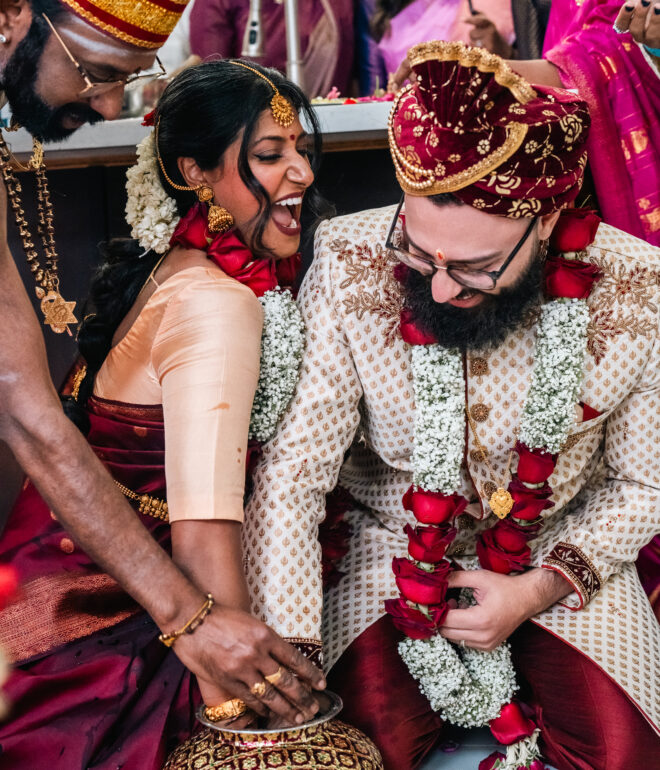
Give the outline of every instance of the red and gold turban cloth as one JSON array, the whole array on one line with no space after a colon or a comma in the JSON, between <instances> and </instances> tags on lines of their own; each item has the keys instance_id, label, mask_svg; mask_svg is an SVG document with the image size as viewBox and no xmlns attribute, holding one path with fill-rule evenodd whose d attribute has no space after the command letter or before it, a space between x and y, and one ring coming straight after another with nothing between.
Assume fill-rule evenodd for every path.
<instances>
[{"instance_id":1,"label":"red and gold turban cloth","mask_svg":"<svg viewBox=\"0 0 660 770\"><path fill-rule=\"evenodd\" d=\"M113 37L141 48L156 49L163 45L179 20L189 0L61 0L71 10L90 24Z\"/></svg>"},{"instance_id":2,"label":"red and gold turban cloth","mask_svg":"<svg viewBox=\"0 0 660 770\"><path fill-rule=\"evenodd\" d=\"M389 119L389 144L399 183L406 194L418 196L452 193L465 203L489 213L515 218L540 215L562 208L574 199L580 188L586 163L585 145L590 121L587 104L568 91L544 87L535 87L513 72L501 58L480 48L470 48L459 42L430 42L414 46L407 54L412 67L411 83L397 94Z\"/></svg>"}]
</instances>

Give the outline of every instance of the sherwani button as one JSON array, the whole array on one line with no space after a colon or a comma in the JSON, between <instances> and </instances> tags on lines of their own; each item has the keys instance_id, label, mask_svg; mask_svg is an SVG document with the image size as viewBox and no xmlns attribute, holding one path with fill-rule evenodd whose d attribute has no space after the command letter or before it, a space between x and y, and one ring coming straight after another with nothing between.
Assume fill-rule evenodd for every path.
<instances>
[{"instance_id":1,"label":"sherwani button","mask_svg":"<svg viewBox=\"0 0 660 770\"><path fill-rule=\"evenodd\" d=\"M470 375L477 377L484 376L489 374L489 368L488 359L477 357L470 360Z\"/></svg>"},{"instance_id":2,"label":"sherwani button","mask_svg":"<svg viewBox=\"0 0 660 770\"><path fill-rule=\"evenodd\" d=\"M473 405L470 409L470 414L473 419L477 422L484 422L488 419L491 409L488 405L480 402Z\"/></svg>"}]
</instances>

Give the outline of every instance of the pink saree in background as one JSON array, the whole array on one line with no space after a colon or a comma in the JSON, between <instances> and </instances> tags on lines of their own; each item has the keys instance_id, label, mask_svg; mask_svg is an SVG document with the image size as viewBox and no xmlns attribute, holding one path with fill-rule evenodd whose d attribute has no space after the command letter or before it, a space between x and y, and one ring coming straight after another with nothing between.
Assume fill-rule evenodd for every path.
<instances>
[{"instance_id":1,"label":"pink saree in background","mask_svg":"<svg viewBox=\"0 0 660 770\"><path fill-rule=\"evenodd\" d=\"M601 211L606 222L660 247L660 78L629 33L617 34L612 27L622 4L621 0L553 0L543 56L557 66L564 86L576 89L589 105L592 123L588 144L589 160Z\"/></svg>"}]
</instances>

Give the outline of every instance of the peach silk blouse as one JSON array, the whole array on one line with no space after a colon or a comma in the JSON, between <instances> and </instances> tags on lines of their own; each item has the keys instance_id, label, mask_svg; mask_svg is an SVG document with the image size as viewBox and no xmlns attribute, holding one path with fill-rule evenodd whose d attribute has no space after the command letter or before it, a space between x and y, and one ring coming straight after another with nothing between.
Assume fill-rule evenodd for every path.
<instances>
[{"instance_id":1,"label":"peach silk blouse","mask_svg":"<svg viewBox=\"0 0 660 770\"><path fill-rule=\"evenodd\" d=\"M139 405L161 404L163 408L165 436L165 468L170 521L227 519L242 522L246 451L251 408L258 381L263 314L261 304L251 290L226 275L214 265L186 268L163 282L151 296L127 333L110 351L96 378L94 394L105 399Z\"/></svg>"}]
</instances>

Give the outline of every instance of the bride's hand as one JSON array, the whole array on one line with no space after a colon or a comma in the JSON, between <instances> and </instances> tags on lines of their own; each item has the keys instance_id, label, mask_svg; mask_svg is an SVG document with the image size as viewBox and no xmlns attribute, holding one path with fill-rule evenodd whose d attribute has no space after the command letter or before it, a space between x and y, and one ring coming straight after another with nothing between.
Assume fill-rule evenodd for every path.
<instances>
[{"instance_id":1,"label":"bride's hand","mask_svg":"<svg viewBox=\"0 0 660 770\"><path fill-rule=\"evenodd\" d=\"M231 694L212 683L197 677L198 686L199 686L203 702L207 708L220 705L232 699ZM237 717L216 722L219 727L225 726L234 729L241 728L256 727L258 716L254 711L248 709L245 713Z\"/></svg>"}]
</instances>

